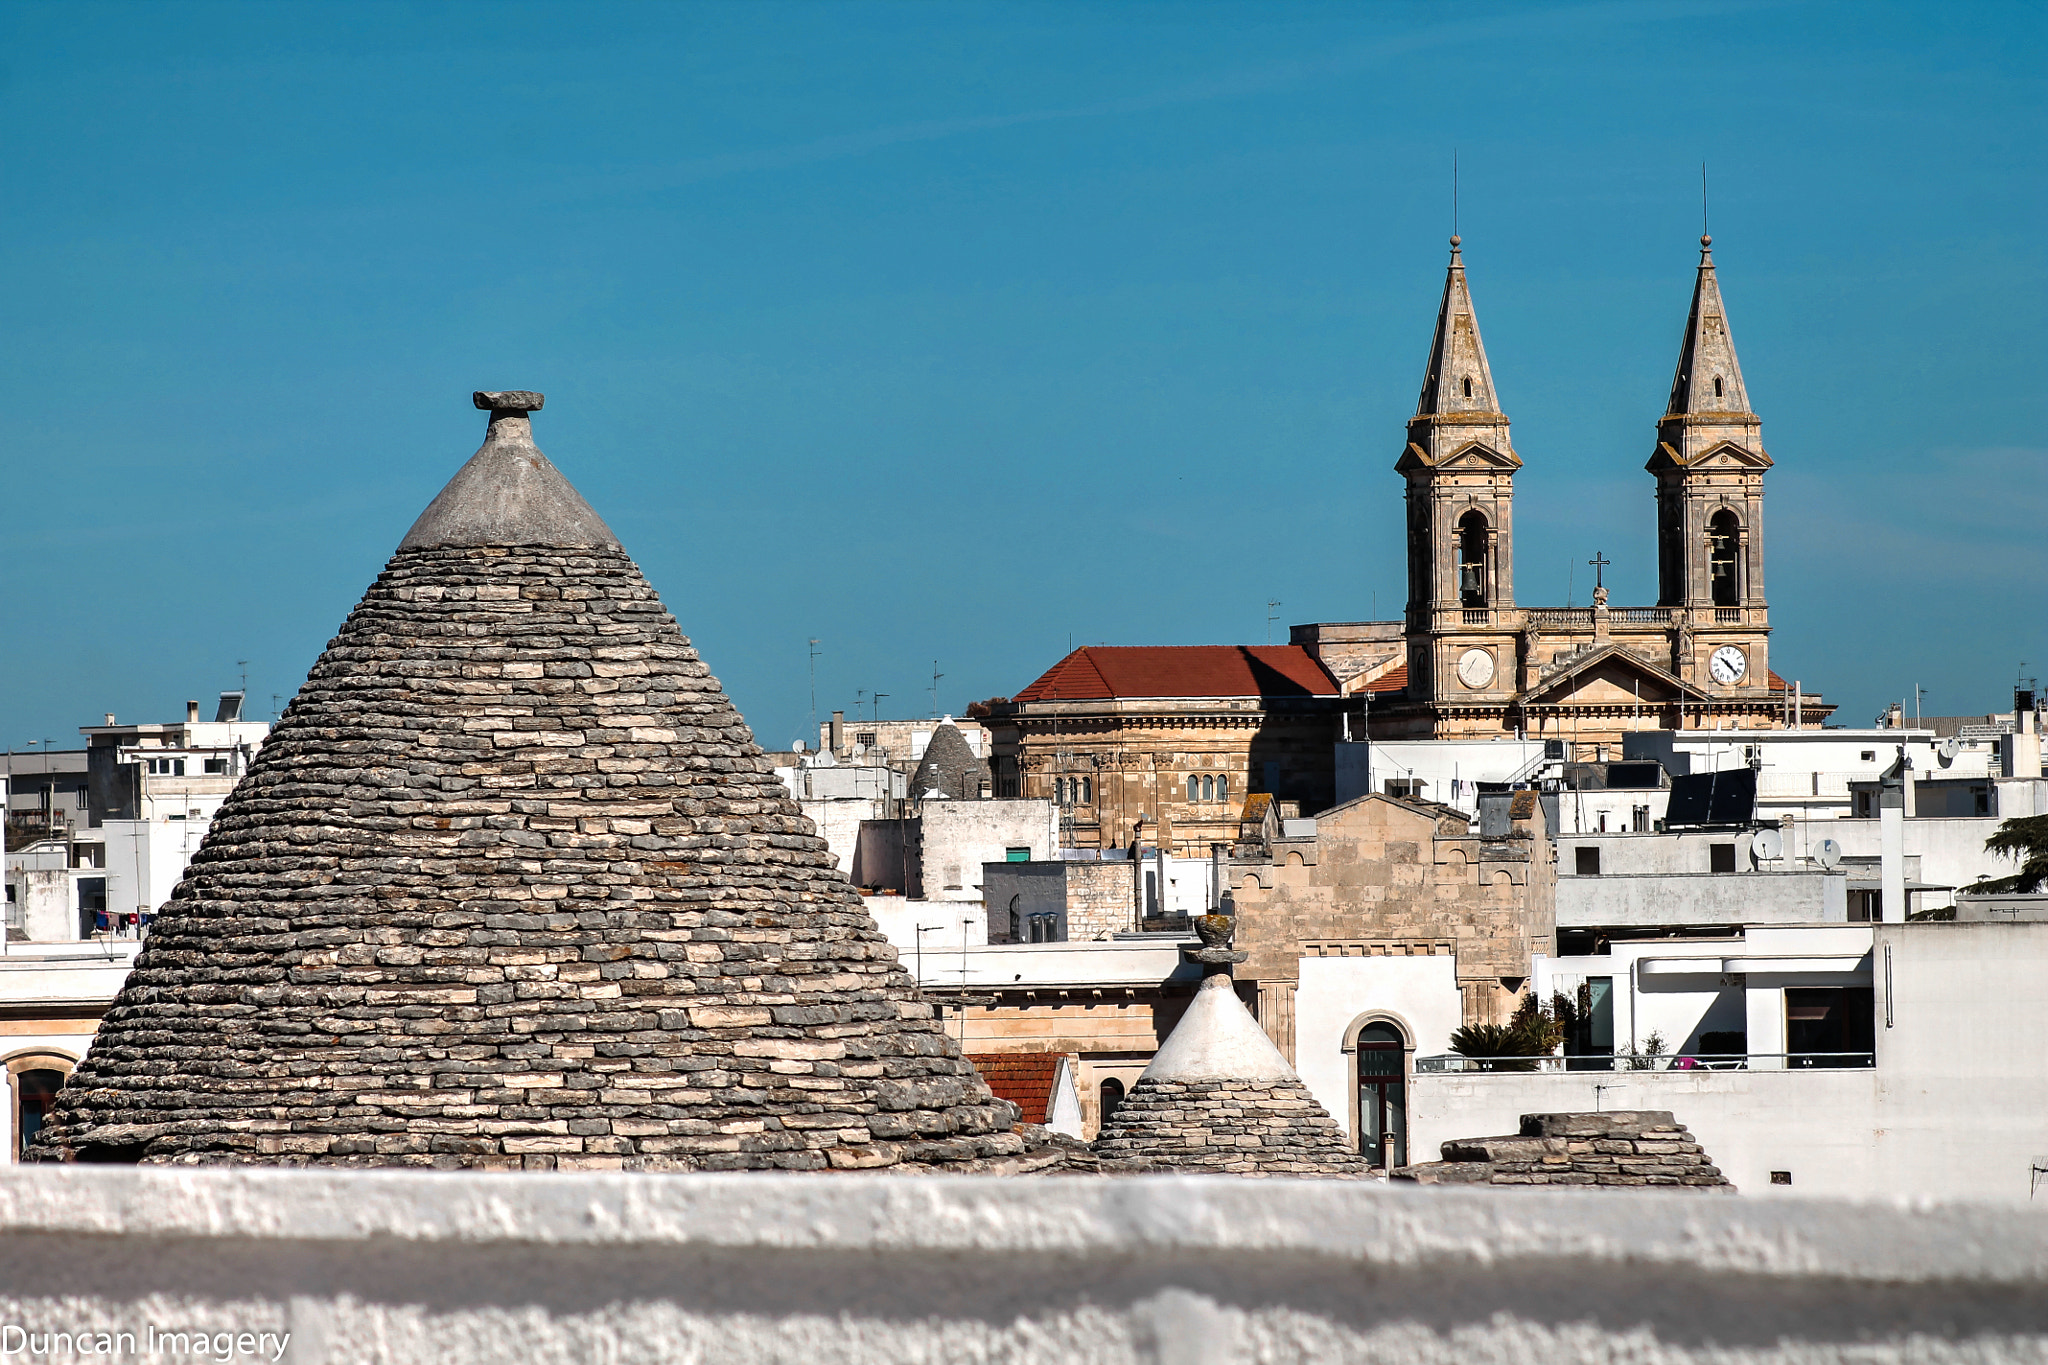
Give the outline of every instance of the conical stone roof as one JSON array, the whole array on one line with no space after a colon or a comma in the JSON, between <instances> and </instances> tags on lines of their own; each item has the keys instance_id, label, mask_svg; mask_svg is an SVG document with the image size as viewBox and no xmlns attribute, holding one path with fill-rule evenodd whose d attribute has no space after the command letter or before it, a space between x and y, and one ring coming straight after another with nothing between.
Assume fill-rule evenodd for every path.
<instances>
[{"instance_id":1,"label":"conical stone roof","mask_svg":"<svg viewBox=\"0 0 2048 1365\"><path fill-rule=\"evenodd\" d=\"M997 1168L1021 1150L1012 1106L995 1098L934 1019L829 853L767 765L743 720L608 528L531 443L533 394L477 395L493 412L487 442L421 518L329 646L212 826L33 1149L39 1160L668 1169Z\"/></svg>"},{"instance_id":2,"label":"conical stone roof","mask_svg":"<svg viewBox=\"0 0 2048 1365\"><path fill-rule=\"evenodd\" d=\"M982 783L990 776L987 764L975 755L959 728L948 721L934 729L910 783L909 794L913 799L925 799L934 792L942 799L977 799L981 795Z\"/></svg>"},{"instance_id":3,"label":"conical stone roof","mask_svg":"<svg viewBox=\"0 0 2048 1365\"><path fill-rule=\"evenodd\" d=\"M1107 1170L1195 1170L1262 1176L1363 1175L1367 1165L1238 998L1224 962L1244 955L1225 953L1215 943L1191 954L1210 968L1183 1017L1096 1138L1092 1148ZM1210 916L1199 923L1206 930L1223 917Z\"/></svg>"}]
</instances>

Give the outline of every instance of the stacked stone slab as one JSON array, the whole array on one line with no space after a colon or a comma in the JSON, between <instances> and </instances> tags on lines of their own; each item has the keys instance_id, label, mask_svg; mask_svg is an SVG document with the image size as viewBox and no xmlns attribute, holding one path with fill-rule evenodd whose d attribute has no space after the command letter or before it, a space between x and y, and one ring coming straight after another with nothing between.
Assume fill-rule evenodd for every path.
<instances>
[{"instance_id":1,"label":"stacked stone slab","mask_svg":"<svg viewBox=\"0 0 2048 1365\"><path fill-rule=\"evenodd\" d=\"M1233 988L1229 964L1246 956L1223 947L1233 922L1228 917L1213 914L1196 921L1206 947L1188 952L1207 971L1188 1009L1130 1092L1101 1128L1093 1146L1104 1172L1163 1170L1206 1171L1258 1176L1359 1176L1368 1172L1364 1162L1247 1010Z\"/></svg>"},{"instance_id":2,"label":"stacked stone slab","mask_svg":"<svg viewBox=\"0 0 2048 1365\"><path fill-rule=\"evenodd\" d=\"M1616 1111L1596 1113L1524 1114L1519 1135L1447 1141L1441 1145L1442 1161L1397 1168L1392 1178L1422 1183L1614 1188L1645 1187L1732 1191L1733 1187L1671 1111Z\"/></svg>"},{"instance_id":3,"label":"stacked stone slab","mask_svg":"<svg viewBox=\"0 0 2048 1365\"><path fill-rule=\"evenodd\" d=\"M32 1153L43 1160L661 1169L1013 1168L1022 1149L1012 1106L994 1097L933 1017L825 847L766 764L745 723L612 533L531 442L532 394L477 395L492 414L486 443L422 516L320 659L197 852Z\"/></svg>"}]
</instances>

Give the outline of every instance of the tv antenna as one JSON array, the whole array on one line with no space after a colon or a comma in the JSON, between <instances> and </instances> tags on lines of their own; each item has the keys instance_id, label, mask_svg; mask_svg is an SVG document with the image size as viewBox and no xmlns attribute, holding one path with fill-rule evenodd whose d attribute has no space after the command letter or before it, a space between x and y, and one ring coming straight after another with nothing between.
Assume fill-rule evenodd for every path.
<instances>
[{"instance_id":1,"label":"tv antenna","mask_svg":"<svg viewBox=\"0 0 2048 1365\"><path fill-rule=\"evenodd\" d=\"M1270 600L1266 603L1267 609L1267 619L1266 642L1269 647L1272 643L1272 627L1277 618L1277 610L1283 603L1278 600Z\"/></svg>"},{"instance_id":2,"label":"tv antenna","mask_svg":"<svg viewBox=\"0 0 2048 1365\"><path fill-rule=\"evenodd\" d=\"M816 685L816 660L818 656L820 640L816 637L809 637L809 670L811 713L811 731L814 736L818 729Z\"/></svg>"},{"instance_id":3,"label":"tv antenna","mask_svg":"<svg viewBox=\"0 0 2048 1365\"><path fill-rule=\"evenodd\" d=\"M935 720L939 717L939 682L945 676L939 671L938 660L933 660L933 666L931 690L932 696L932 707L931 718Z\"/></svg>"}]
</instances>

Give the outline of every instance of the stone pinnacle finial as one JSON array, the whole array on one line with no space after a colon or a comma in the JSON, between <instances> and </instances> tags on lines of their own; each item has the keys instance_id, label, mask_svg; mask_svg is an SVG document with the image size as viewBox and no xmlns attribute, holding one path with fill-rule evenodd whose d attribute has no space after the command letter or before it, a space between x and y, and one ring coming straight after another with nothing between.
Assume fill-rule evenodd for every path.
<instances>
[{"instance_id":1,"label":"stone pinnacle finial","mask_svg":"<svg viewBox=\"0 0 2048 1365\"><path fill-rule=\"evenodd\" d=\"M515 411L526 412L542 410L544 403L544 394L532 391L478 391L473 393L473 401L476 409L490 411Z\"/></svg>"},{"instance_id":2,"label":"stone pinnacle finial","mask_svg":"<svg viewBox=\"0 0 2048 1365\"><path fill-rule=\"evenodd\" d=\"M543 406L543 394L529 391L477 391L473 395L474 406L491 413L483 444L421 514L399 547L405 549L445 546L499 546L540 545L561 548L594 546L617 551L621 546L605 523L534 444L529 415Z\"/></svg>"},{"instance_id":3,"label":"stone pinnacle finial","mask_svg":"<svg viewBox=\"0 0 2048 1365\"><path fill-rule=\"evenodd\" d=\"M1215 975L1231 976L1234 965L1246 961L1250 954L1232 949L1236 924L1233 917L1219 914L1197 916L1192 924L1202 945L1199 949L1182 948L1182 952L1188 959L1201 965L1205 978Z\"/></svg>"}]
</instances>

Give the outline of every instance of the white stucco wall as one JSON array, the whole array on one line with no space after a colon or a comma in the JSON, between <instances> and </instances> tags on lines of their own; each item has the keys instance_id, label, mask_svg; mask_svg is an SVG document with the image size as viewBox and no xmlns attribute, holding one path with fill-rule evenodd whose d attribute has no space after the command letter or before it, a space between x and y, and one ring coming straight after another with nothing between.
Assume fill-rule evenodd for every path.
<instances>
[{"instance_id":1,"label":"white stucco wall","mask_svg":"<svg viewBox=\"0 0 2048 1365\"><path fill-rule=\"evenodd\" d=\"M1363 1182L1244 1181L1227 1177L1069 1178L513 1175L68 1169L0 1172L0 1329L98 1331L272 1334L268 1350L292 1365L591 1365L827 1363L1041 1365L1535 1365L1596 1361L1763 1365L2035 1362L2048 1353L2048 1219L2028 1210L1673 1195L1400 1189Z\"/></svg>"},{"instance_id":2,"label":"white stucco wall","mask_svg":"<svg viewBox=\"0 0 2048 1365\"><path fill-rule=\"evenodd\" d=\"M1355 1138L1357 1117L1352 1101L1354 1055L1343 1047L1353 1022L1368 1013L1388 1018L1402 1029L1417 1056L1448 1052L1450 1033L1462 1023L1454 956L1302 958L1295 1003L1297 1073L1326 1110Z\"/></svg>"},{"instance_id":3,"label":"white stucco wall","mask_svg":"<svg viewBox=\"0 0 2048 1365\"><path fill-rule=\"evenodd\" d=\"M1053 802L1039 799L929 800L919 805L924 890L926 897L980 903L983 899L983 864L1005 862L1009 847L1028 848L1031 860L1047 860L1057 855L1058 825Z\"/></svg>"},{"instance_id":4,"label":"white stucco wall","mask_svg":"<svg viewBox=\"0 0 2048 1365\"><path fill-rule=\"evenodd\" d=\"M1633 946L1633 955L1676 957L1714 949L1722 962L1749 968L1859 952L1868 965L1850 973L1739 971L1740 987L1726 987L1710 974L1671 977L1671 989L1627 993L1627 954L1614 957L1617 1043L1625 1043L1631 1023L1639 1036L1658 1026L1675 1046L1686 1016L1727 988L1745 995L1751 1069L1535 1073L1416 1073L1410 1090L1411 1160L1433 1159L1444 1140L1515 1132L1524 1113L1636 1108L1669 1109L1698 1136L1713 1158L1746 1193L1784 1193L1767 1182L1772 1169L1792 1172L1794 1192L2028 1199L2037 1165L2048 1171L2048 923L1924 923L1829 929L1754 929L1740 947L1699 943ZM1788 986L1852 983L1875 987L1875 1066L1864 1070L1782 1069L1781 1061L1755 1056L1783 1050L1783 990ZM1542 963L1538 988L1568 979L1584 958ZM2036 1206L2048 1212L2048 1173Z\"/></svg>"}]
</instances>

